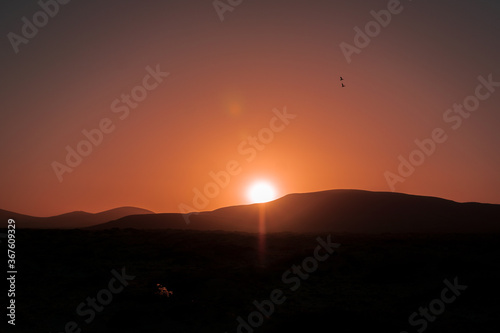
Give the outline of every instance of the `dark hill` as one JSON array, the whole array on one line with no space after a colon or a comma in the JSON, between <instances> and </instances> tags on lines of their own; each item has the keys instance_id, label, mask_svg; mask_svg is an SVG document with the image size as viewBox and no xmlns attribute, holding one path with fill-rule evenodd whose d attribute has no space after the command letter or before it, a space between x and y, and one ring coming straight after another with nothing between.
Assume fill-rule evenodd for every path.
<instances>
[{"instance_id":1,"label":"dark hill","mask_svg":"<svg viewBox=\"0 0 500 333\"><path fill-rule=\"evenodd\" d=\"M119 219L125 216L143 214L155 214L151 211L134 207L121 207L97 213L91 213L80 211L72 212L50 217L37 217L20 214L4 210L0 210L0 217L2 221L6 221L11 218L16 221L16 227L21 228L32 228L55 229L65 229L82 228Z\"/></svg>"},{"instance_id":2,"label":"dark hill","mask_svg":"<svg viewBox=\"0 0 500 333\"><path fill-rule=\"evenodd\" d=\"M296 194L291 194L268 203L227 207L208 212L190 215L188 225L182 214L163 214L132 216L127 216L120 219L92 227L92 229L125 228L148 229L183 229L258 232L259 214L264 212L267 232L317 232L394 233L405 233L409 232L424 233L439 233L496 232L500 231L500 205L473 203L459 203L441 198L420 196L389 192L374 192L358 190L331 190L319 192Z\"/></svg>"}]
</instances>

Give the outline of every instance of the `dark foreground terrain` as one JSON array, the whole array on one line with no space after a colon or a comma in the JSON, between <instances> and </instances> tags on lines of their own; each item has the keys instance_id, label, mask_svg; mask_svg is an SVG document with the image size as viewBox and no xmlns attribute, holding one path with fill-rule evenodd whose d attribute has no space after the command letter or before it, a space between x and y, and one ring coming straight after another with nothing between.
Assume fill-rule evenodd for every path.
<instances>
[{"instance_id":1,"label":"dark foreground terrain","mask_svg":"<svg viewBox=\"0 0 500 333\"><path fill-rule=\"evenodd\" d=\"M16 261L18 273L16 284L16 327L6 325L6 317L4 313L1 332L104 332L238 332L238 316L248 322L250 313L256 311L255 300L262 304L267 317L254 312L250 317L256 327L240 327L240 332L314 332L327 330L333 332L424 332L493 332L498 332L500 308L498 287L500 276L498 235L375 235L331 234L331 241L342 244L330 255L322 248L319 254L325 259L316 266L307 266L311 273L289 271L293 265L313 265L315 260L305 259L314 255L318 235L326 241L328 234L272 234L267 236L265 258L259 258L258 236L254 234L210 231L168 230L157 231L121 230L114 229L99 231L66 230L18 230L16 236ZM417 313L411 326L408 319L414 312L433 306L437 316L428 311L429 320ZM455 282L455 277L462 289L452 292L443 281ZM270 294L276 289L280 289L272 297L283 302L269 307ZM121 284L112 272L121 275L123 268L128 276ZM95 303L95 311L90 304L95 297L106 304ZM1 249L6 252L6 242L2 240Z\"/></svg>"}]
</instances>

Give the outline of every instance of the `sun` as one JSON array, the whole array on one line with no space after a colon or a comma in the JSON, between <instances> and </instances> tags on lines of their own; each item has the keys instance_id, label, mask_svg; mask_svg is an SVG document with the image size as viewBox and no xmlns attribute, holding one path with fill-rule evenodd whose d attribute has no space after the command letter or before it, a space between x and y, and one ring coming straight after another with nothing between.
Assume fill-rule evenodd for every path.
<instances>
[{"instance_id":1,"label":"sun","mask_svg":"<svg viewBox=\"0 0 500 333\"><path fill-rule=\"evenodd\" d=\"M247 195L250 202L255 203L262 203L270 201L276 199L276 190L274 186L270 183L266 181L259 181L254 183L248 188Z\"/></svg>"}]
</instances>

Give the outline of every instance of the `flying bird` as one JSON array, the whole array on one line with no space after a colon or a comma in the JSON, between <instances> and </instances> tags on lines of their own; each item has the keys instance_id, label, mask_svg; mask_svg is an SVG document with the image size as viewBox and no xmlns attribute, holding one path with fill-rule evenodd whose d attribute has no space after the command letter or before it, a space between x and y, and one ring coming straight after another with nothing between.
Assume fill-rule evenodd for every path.
<instances>
[{"instance_id":1,"label":"flying bird","mask_svg":"<svg viewBox=\"0 0 500 333\"><path fill-rule=\"evenodd\" d=\"M342 87L346 87L345 86L342 82Z\"/></svg>"},{"instance_id":2,"label":"flying bird","mask_svg":"<svg viewBox=\"0 0 500 333\"><path fill-rule=\"evenodd\" d=\"M344 78L340 77L340 81L344 80L342 79Z\"/></svg>"}]
</instances>

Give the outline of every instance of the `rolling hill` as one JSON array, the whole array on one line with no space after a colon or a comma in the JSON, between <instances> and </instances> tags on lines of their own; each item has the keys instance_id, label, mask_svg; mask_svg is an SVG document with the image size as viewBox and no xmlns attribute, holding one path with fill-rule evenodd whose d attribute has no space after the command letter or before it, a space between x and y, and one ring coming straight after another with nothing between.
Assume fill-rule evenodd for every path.
<instances>
[{"instance_id":1,"label":"rolling hill","mask_svg":"<svg viewBox=\"0 0 500 333\"><path fill-rule=\"evenodd\" d=\"M476 203L460 203L440 198L389 192L375 192L359 190L330 190L318 192L290 194L271 202L260 204L233 206L210 211L189 214L171 213L156 214L145 209L130 207L122 207L94 214L78 211L51 217L36 217L0 210L0 217L5 221L9 218L15 218L17 228L62 229L85 228L94 229L128 228L141 229L171 229L216 230L246 232L259 232L259 216L265 216L265 228L267 232L315 232L388 233L439 233L500 232L500 205Z\"/></svg>"},{"instance_id":2,"label":"rolling hill","mask_svg":"<svg viewBox=\"0 0 500 333\"><path fill-rule=\"evenodd\" d=\"M0 218L4 221L11 219L15 219L17 228L55 229L67 229L82 228L115 220L131 215L148 214L154 214L154 212L140 208L132 207L120 207L117 208L97 213L91 213L80 211L72 212L50 217L36 217L12 212L4 210L0 210Z\"/></svg>"},{"instance_id":3,"label":"rolling hill","mask_svg":"<svg viewBox=\"0 0 500 333\"><path fill-rule=\"evenodd\" d=\"M148 229L184 229L259 232L259 213L264 215L266 232L315 232L392 233L441 233L500 232L500 205L475 203L460 203L440 198L389 192L376 192L357 190L331 190L327 191L287 195L269 203L226 207L208 212L191 214L186 224L185 215L174 213L123 217L119 219L91 227L93 229L125 228Z\"/></svg>"}]
</instances>

